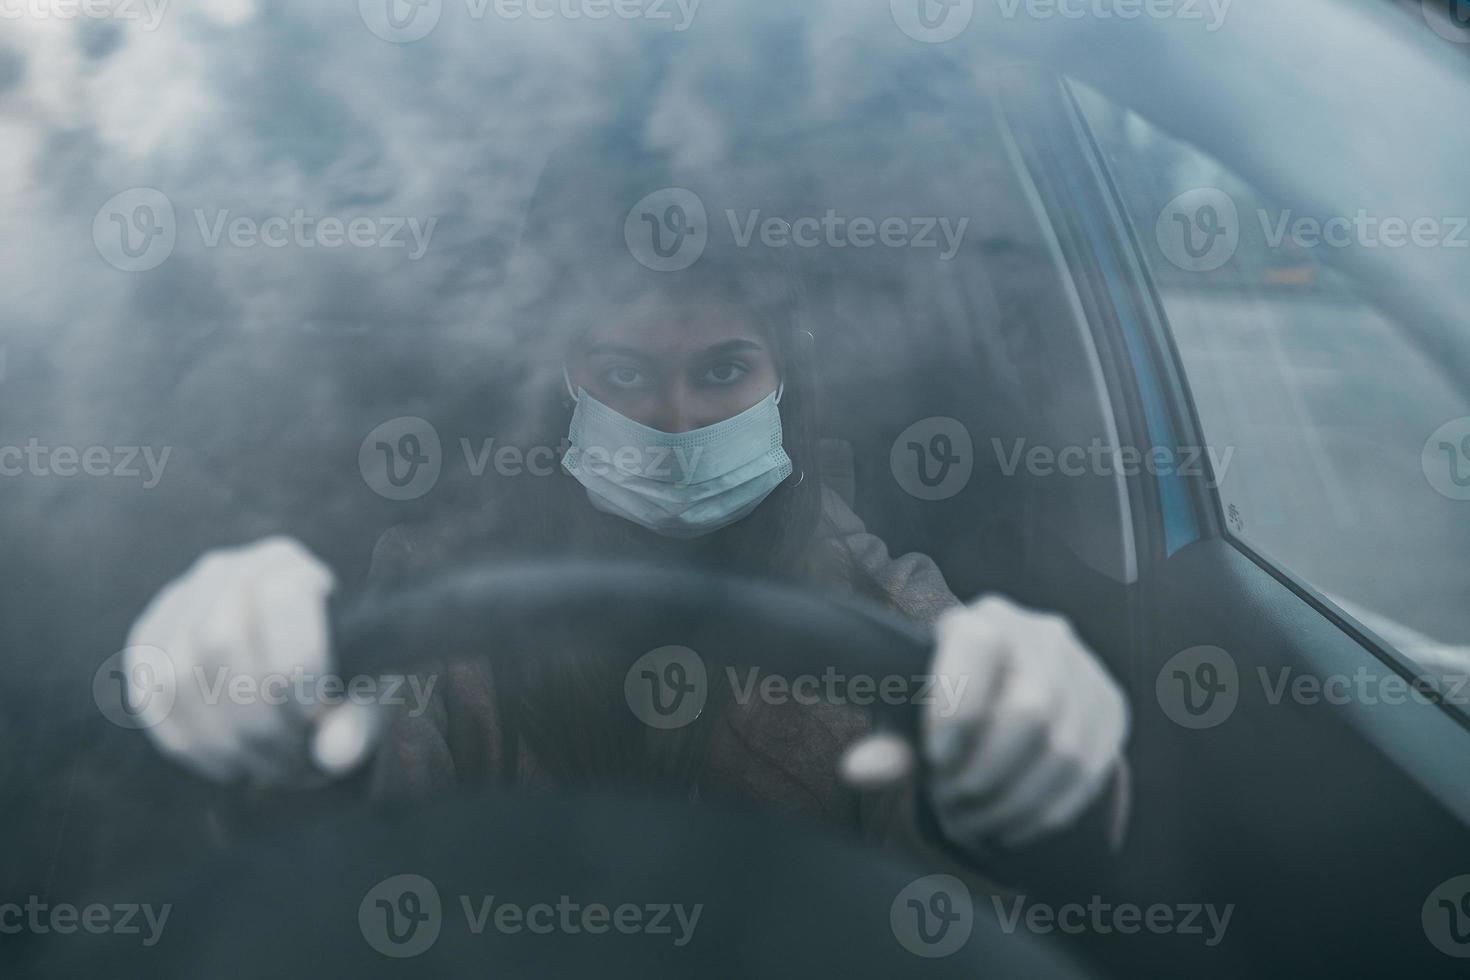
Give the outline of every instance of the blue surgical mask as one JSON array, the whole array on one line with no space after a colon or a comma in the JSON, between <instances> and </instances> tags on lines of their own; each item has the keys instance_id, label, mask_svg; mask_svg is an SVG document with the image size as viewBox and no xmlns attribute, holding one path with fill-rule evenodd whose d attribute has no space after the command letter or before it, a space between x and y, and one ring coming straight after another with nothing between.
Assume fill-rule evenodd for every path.
<instances>
[{"instance_id":1,"label":"blue surgical mask","mask_svg":"<svg viewBox=\"0 0 1470 980\"><path fill-rule=\"evenodd\" d=\"M747 516L792 473L792 463L782 447L782 425L778 406L783 389L779 388L749 409L719 423L683 433L666 433L638 423L593 398L583 388L572 393L576 403L568 432L570 447L561 463L585 488L590 502L599 511L622 517L658 534L678 538L695 538L727 526Z\"/></svg>"}]
</instances>

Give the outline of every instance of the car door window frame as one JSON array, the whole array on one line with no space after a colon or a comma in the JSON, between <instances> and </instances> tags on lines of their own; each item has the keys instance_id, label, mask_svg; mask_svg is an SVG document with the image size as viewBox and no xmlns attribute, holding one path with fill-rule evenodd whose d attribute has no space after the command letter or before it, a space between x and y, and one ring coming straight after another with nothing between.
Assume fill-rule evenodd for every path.
<instances>
[{"instance_id":1,"label":"car door window frame","mask_svg":"<svg viewBox=\"0 0 1470 980\"><path fill-rule=\"evenodd\" d=\"M1138 297L1142 308L1138 318L1147 331L1147 351L1132 361L1135 380L1144 383L1152 371L1155 376L1154 384L1168 396L1178 432L1197 446L1207 445L1183 359L1172 333L1161 294L1151 274L1141 238L1069 80L1054 79L1077 139L1076 149L1082 158L1073 165L1081 172L1091 173L1098 206L1107 216L1112 230L1107 245L1125 251L1124 274L1133 277L1132 295ZM1203 462L1207 476L1189 479L1191 494L1200 522L1200 537L1218 537L1236 549L1317 611L1327 622L1357 642L1405 680L1423 691L1427 699L1450 714L1463 728L1470 732L1470 712L1444 697L1419 664L1332 602L1321 590L1275 562L1228 529L1219 483L1207 453Z\"/></svg>"}]
</instances>

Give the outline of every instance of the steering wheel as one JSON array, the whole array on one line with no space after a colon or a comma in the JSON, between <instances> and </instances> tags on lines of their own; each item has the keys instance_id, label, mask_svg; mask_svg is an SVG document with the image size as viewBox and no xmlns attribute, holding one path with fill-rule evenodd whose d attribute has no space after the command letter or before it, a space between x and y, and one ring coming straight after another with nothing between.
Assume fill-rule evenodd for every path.
<instances>
[{"instance_id":1,"label":"steering wheel","mask_svg":"<svg viewBox=\"0 0 1470 980\"><path fill-rule=\"evenodd\" d=\"M173 906L162 941L144 949L136 936L69 936L56 970L207 978L246 976L768 976L772 975L1078 977L1078 966L1022 929L1002 930L989 898L854 841L776 816L641 794L566 789L450 794L413 807L355 808L230 849L204 864L128 887L136 900ZM730 664L773 665L793 674L840 664L853 675L918 674L927 668L930 639L917 627L871 604L688 567L578 560L469 565L408 588L366 592L332 605L333 635L342 675L390 673L501 650L590 641L603 648L646 649L697 634L704 649ZM918 732L918 708L907 700L878 708L874 724L912 739Z\"/></svg>"}]
</instances>

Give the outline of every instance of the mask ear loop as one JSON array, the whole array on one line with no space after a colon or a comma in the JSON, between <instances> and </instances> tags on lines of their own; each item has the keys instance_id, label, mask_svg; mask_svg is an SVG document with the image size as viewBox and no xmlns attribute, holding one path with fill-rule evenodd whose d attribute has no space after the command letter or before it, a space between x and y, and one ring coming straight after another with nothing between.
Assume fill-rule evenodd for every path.
<instances>
[{"instance_id":1,"label":"mask ear loop","mask_svg":"<svg viewBox=\"0 0 1470 980\"><path fill-rule=\"evenodd\" d=\"M804 469L797 467L793 475L796 475L796 482L789 485L793 488L800 485L804 481L805 475ZM775 395L775 404L779 405L784 394L784 378L779 382Z\"/></svg>"}]
</instances>

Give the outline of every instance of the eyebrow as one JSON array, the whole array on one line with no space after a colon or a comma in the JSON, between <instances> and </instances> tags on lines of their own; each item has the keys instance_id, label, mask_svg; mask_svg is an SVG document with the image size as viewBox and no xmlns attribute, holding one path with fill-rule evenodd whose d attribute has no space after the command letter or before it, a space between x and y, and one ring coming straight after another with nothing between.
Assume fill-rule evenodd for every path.
<instances>
[{"instance_id":1,"label":"eyebrow","mask_svg":"<svg viewBox=\"0 0 1470 980\"><path fill-rule=\"evenodd\" d=\"M731 354L746 351L758 351L763 349L762 345L754 340L743 338L737 338L721 342L699 352L697 356L703 358ZM646 359L650 356L645 350L629 345L602 343L592 343L587 346L584 353L589 356L597 355L620 356L638 359Z\"/></svg>"},{"instance_id":2,"label":"eyebrow","mask_svg":"<svg viewBox=\"0 0 1470 980\"><path fill-rule=\"evenodd\" d=\"M588 345L583 352L587 355L600 355L623 356L635 358L643 358L647 356L646 352L633 346L602 343L594 343Z\"/></svg>"},{"instance_id":3,"label":"eyebrow","mask_svg":"<svg viewBox=\"0 0 1470 980\"><path fill-rule=\"evenodd\" d=\"M714 345L702 352L701 356L709 357L748 351L758 351L763 349L761 343L745 338L737 338Z\"/></svg>"}]
</instances>

